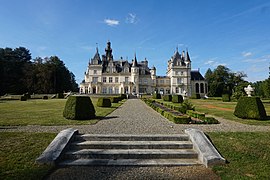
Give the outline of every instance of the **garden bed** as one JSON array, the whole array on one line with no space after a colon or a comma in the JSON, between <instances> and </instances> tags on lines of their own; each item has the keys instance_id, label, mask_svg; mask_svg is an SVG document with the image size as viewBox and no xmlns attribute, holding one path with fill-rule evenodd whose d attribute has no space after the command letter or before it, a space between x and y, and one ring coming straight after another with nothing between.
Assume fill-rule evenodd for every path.
<instances>
[{"instance_id":1,"label":"garden bed","mask_svg":"<svg viewBox=\"0 0 270 180\"><path fill-rule=\"evenodd\" d=\"M183 109L180 108L182 107L178 107L161 103L161 102L149 99L143 99L145 103L151 107L169 120L174 122L178 124L215 124L219 123L215 118L211 117L205 117L205 114L190 110L186 111L187 113L188 111L188 115L183 113Z\"/></svg>"}]
</instances>

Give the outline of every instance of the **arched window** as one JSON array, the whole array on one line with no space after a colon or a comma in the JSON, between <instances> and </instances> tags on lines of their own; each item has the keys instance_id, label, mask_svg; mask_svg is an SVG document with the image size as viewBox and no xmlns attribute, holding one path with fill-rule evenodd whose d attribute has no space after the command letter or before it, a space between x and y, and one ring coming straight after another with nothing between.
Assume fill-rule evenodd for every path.
<instances>
[{"instance_id":1,"label":"arched window","mask_svg":"<svg viewBox=\"0 0 270 180\"><path fill-rule=\"evenodd\" d=\"M201 83L200 86L200 93L204 93L204 83Z\"/></svg>"},{"instance_id":2,"label":"arched window","mask_svg":"<svg viewBox=\"0 0 270 180\"><path fill-rule=\"evenodd\" d=\"M195 86L196 93L199 93L199 83L196 83Z\"/></svg>"}]
</instances>

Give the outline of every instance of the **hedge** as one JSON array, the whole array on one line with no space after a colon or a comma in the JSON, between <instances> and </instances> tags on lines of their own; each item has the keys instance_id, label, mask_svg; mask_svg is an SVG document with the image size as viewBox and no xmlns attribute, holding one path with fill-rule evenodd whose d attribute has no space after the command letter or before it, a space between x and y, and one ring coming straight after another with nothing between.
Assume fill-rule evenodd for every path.
<instances>
[{"instance_id":1,"label":"hedge","mask_svg":"<svg viewBox=\"0 0 270 180\"><path fill-rule=\"evenodd\" d=\"M175 103L183 103L183 99L182 95L173 95L172 98L172 102Z\"/></svg>"},{"instance_id":2,"label":"hedge","mask_svg":"<svg viewBox=\"0 0 270 180\"><path fill-rule=\"evenodd\" d=\"M56 98L61 99L65 98L64 97L64 94L62 93L57 93Z\"/></svg>"},{"instance_id":3,"label":"hedge","mask_svg":"<svg viewBox=\"0 0 270 180\"><path fill-rule=\"evenodd\" d=\"M97 105L99 107L111 107L111 100L108 98L100 97L102 98L98 98Z\"/></svg>"},{"instance_id":4,"label":"hedge","mask_svg":"<svg viewBox=\"0 0 270 180\"><path fill-rule=\"evenodd\" d=\"M161 94L157 93L154 93L153 95L153 99L161 99Z\"/></svg>"},{"instance_id":5,"label":"hedge","mask_svg":"<svg viewBox=\"0 0 270 180\"><path fill-rule=\"evenodd\" d=\"M117 103L122 100L120 97L110 97L111 104L112 103Z\"/></svg>"},{"instance_id":6,"label":"hedge","mask_svg":"<svg viewBox=\"0 0 270 180\"><path fill-rule=\"evenodd\" d=\"M27 101L27 97L23 95L23 96L20 97L20 101Z\"/></svg>"},{"instance_id":7,"label":"hedge","mask_svg":"<svg viewBox=\"0 0 270 180\"><path fill-rule=\"evenodd\" d=\"M69 96L68 100L66 102L65 107L63 112L63 116L67 119L78 120L82 120L91 119L95 118L95 109L89 96Z\"/></svg>"},{"instance_id":8,"label":"hedge","mask_svg":"<svg viewBox=\"0 0 270 180\"><path fill-rule=\"evenodd\" d=\"M163 98L164 101L172 101L172 95L164 95Z\"/></svg>"},{"instance_id":9,"label":"hedge","mask_svg":"<svg viewBox=\"0 0 270 180\"><path fill-rule=\"evenodd\" d=\"M190 98L193 99L200 99L201 97L199 93L195 93L197 94L192 94Z\"/></svg>"},{"instance_id":10,"label":"hedge","mask_svg":"<svg viewBox=\"0 0 270 180\"><path fill-rule=\"evenodd\" d=\"M44 100L48 100L48 96L43 96L42 99Z\"/></svg>"},{"instance_id":11,"label":"hedge","mask_svg":"<svg viewBox=\"0 0 270 180\"><path fill-rule=\"evenodd\" d=\"M201 113L196 111L191 110L187 110L186 114L187 113L190 117L191 116L195 118L199 118L197 119L203 120L205 117L205 113Z\"/></svg>"},{"instance_id":12,"label":"hedge","mask_svg":"<svg viewBox=\"0 0 270 180\"><path fill-rule=\"evenodd\" d=\"M240 118L245 119L252 119L263 120L267 118L266 112L263 104L259 97L240 97L235 108L234 115Z\"/></svg>"},{"instance_id":13,"label":"hedge","mask_svg":"<svg viewBox=\"0 0 270 180\"><path fill-rule=\"evenodd\" d=\"M222 101L225 102L230 102L231 101L230 96L229 94L222 94Z\"/></svg>"}]
</instances>

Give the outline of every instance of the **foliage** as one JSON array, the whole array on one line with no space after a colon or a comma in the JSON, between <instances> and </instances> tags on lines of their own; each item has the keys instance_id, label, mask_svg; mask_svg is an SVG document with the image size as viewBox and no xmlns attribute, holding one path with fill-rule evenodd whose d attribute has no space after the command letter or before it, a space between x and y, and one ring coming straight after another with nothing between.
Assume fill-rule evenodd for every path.
<instances>
[{"instance_id":1,"label":"foliage","mask_svg":"<svg viewBox=\"0 0 270 180\"><path fill-rule=\"evenodd\" d=\"M236 87L243 82L245 82L243 78L247 75L242 72L230 72L232 71L228 68L222 65L219 65L217 68L212 71L211 69L208 69L205 75L205 78L208 83L208 87L209 93L208 91L208 96L221 97L223 93L224 94L227 93L231 95L235 90Z\"/></svg>"},{"instance_id":2,"label":"foliage","mask_svg":"<svg viewBox=\"0 0 270 180\"><path fill-rule=\"evenodd\" d=\"M252 84L253 87L255 87L255 95L258 96L265 98L270 98L270 78L267 79L263 81L258 81Z\"/></svg>"},{"instance_id":3,"label":"foliage","mask_svg":"<svg viewBox=\"0 0 270 180\"><path fill-rule=\"evenodd\" d=\"M153 99L161 99L161 94L157 93L154 93L153 95Z\"/></svg>"},{"instance_id":4,"label":"foliage","mask_svg":"<svg viewBox=\"0 0 270 180\"><path fill-rule=\"evenodd\" d=\"M64 94L62 93L57 93L56 98L59 99L63 99L64 98Z\"/></svg>"},{"instance_id":5,"label":"foliage","mask_svg":"<svg viewBox=\"0 0 270 180\"><path fill-rule=\"evenodd\" d=\"M184 100L181 106L182 111L180 112L185 113L186 113L187 110L195 110L195 106L189 101L188 100Z\"/></svg>"},{"instance_id":6,"label":"foliage","mask_svg":"<svg viewBox=\"0 0 270 180\"><path fill-rule=\"evenodd\" d=\"M223 94L222 97L222 101L225 102L230 102L231 101L230 94Z\"/></svg>"},{"instance_id":7,"label":"foliage","mask_svg":"<svg viewBox=\"0 0 270 180\"><path fill-rule=\"evenodd\" d=\"M48 100L48 96L43 96L42 99L47 100Z\"/></svg>"},{"instance_id":8,"label":"foliage","mask_svg":"<svg viewBox=\"0 0 270 180\"><path fill-rule=\"evenodd\" d=\"M19 132L21 133L15 132L0 132L0 139L1 143L0 150L0 175L1 179L16 179L25 180L34 179L38 180L44 179L45 175L54 167L46 165L39 165L35 164L35 160L46 148L56 135L55 133L37 133Z\"/></svg>"},{"instance_id":9,"label":"foliage","mask_svg":"<svg viewBox=\"0 0 270 180\"><path fill-rule=\"evenodd\" d=\"M227 164L213 167L214 172L222 178L220 179L269 179L270 175L270 168L269 164L270 160L270 144L269 142L270 132L212 132L207 134L215 145L221 154L228 162Z\"/></svg>"},{"instance_id":10,"label":"foliage","mask_svg":"<svg viewBox=\"0 0 270 180\"><path fill-rule=\"evenodd\" d=\"M183 98L182 95L172 95L172 102L175 103L182 103L183 102Z\"/></svg>"},{"instance_id":11,"label":"foliage","mask_svg":"<svg viewBox=\"0 0 270 180\"><path fill-rule=\"evenodd\" d=\"M100 107L111 107L111 100L108 98L100 97L99 99L98 97L97 106Z\"/></svg>"},{"instance_id":12,"label":"foliage","mask_svg":"<svg viewBox=\"0 0 270 180\"><path fill-rule=\"evenodd\" d=\"M63 112L63 116L67 119L78 120L84 120L91 119L95 118L95 109L89 96L69 96L68 100L67 101Z\"/></svg>"},{"instance_id":13,"label":"foliage","mask_svg":"<svg viewBox=\"0 0 270 180\"><path fill-rule=\"evenodd\" d=\"M236 106L235 108L234 115L240 118L247 119L254 119L261 120L266 119L266 112L263 104L259 97L241 97L238 101Z\"/></svg>"},{"instance_id":14,"label":"foliage","mask_svg":"<svg viewBox=\"0 0 270 180\"><path fill-rule=\"evenodd\" d=\"M117 103L122 100L121 97L110 97L111 103Z\"/></svg>"},{"instance_id":15,"label":"foliage","mask_svg":"<svg viewBox=\"0 0 270 180\"><path fill-rule=\"evenodd\" d=\"M195 93L193 94L192 94L190 98L193 99L200 99L201 98L199 93Z\"/></svg>"},{"instance_id":16,"label":"foliage","mask_svg":"<svg viewBox=\"0 0 270 180\"><path fill-rule=\"evenodd\" d=\"M166 101L172 101L172 95L169 95L167 94L163 96L163 100Z\"/></svg>"},{"instance_id":17,"label":"foliage","mask_svg":"<svg viewBox=\"0 0 270 180\"><path fill-rule=\"evenodd\" d=\"M27 101L27 97L23 95L23 96L20 97L20 101Z\"/></svg>"},{"instance_id":18,"label":"foliage","mask_svg":"<svg viewBox=\"0 0 270 180\"><path fill-rule=\"evenodd\" d=\"M75 81L75 76L66 68L64 64L57 56L47 57L43 59L39 57L33 60L32 59L31 54L29 50L23 47L13 49L9 48L0 48L0 96L9 93L18 94L22 94L27 92L31 93L54 93L66 91L78 91L78 86Z\"/></svg>"}]
</instances>

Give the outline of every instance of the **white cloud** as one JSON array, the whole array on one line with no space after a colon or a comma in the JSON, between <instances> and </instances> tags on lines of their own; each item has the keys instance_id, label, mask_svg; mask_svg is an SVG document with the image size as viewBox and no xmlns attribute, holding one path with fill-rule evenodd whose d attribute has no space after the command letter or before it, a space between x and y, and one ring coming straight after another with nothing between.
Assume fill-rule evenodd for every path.
<instances>
[{"instance_id":1,"label":"white cloud","mask_svg":"<svg viewBox=\"0 0 270 180\"><path fill-rule=\"evenodd\" d=\"M268 61L269 63L270 59L270 55L266 55L258 58L254 58L246 59L242 60L242 62L254 63L254 64L263 62L267 62Z\"/></svg>"},{"instance_id":2,"label":"white cloud","mask_svg":"<svg viewBox=\"0 0 270 180\"><path fill-rule=\"evenodd\" d=\"M245 57L253 56L252 55L252 53L250 52L242 52L242 56Z\"/></svg>"},{"instance_id":3,"label":"white cloud","mask_svg":"<svg viewBox=\"0 0 270 180\"><path fill-rule=\"evenodd\" d=\"M203 64L208 65L214 67L216 67L220 65L224 66L228 65L225 63L221 63L218 61L216 60L219 58L212 58L208 60Z\"/></svg>"},{"instance_id":4,"label":"white cloud","mask_svg":"<svg viewBox=\"0 0 270 180\"><path fill-rule=\"evenodd\" d=\"M130 12L126 18L126 23L132 24L136 24L138 22L138 18L137 18L136 14L131 13Z\"/></svg>"},{"instance_id":5,"label":"white cloud","mask_svg":"<svg viewBox=\"0 0 270 180\"><path fill-rule=\"evenodd\" d=\"M120 24L121 23L117 20L111 19L104 19L104 23L110 26L116 26Z\"/></svg>"}]
</instances>

